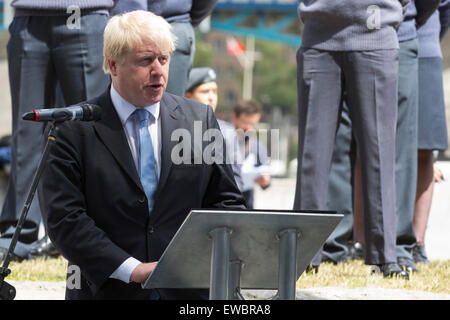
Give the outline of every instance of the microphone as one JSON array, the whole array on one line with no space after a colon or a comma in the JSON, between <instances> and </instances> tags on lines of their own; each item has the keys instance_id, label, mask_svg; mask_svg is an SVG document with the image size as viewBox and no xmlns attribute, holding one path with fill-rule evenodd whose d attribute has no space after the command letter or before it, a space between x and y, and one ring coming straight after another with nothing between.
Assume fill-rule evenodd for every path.
<instances>
[{"instance_id":1,"label":"microphone","mask_svg":"<svg viewBox=\"0 0 450 320\"><path fill-rule=\"evenodd\" d=\"M76 120L83 121L98 121L101 117L101 109L98 105L90 104L84 104L77 106L72 106L60 108L44 109L36 109L26 113L21 116L23 120L38 122L51 121L59 122Z\"/></svg>"}]
</instances>

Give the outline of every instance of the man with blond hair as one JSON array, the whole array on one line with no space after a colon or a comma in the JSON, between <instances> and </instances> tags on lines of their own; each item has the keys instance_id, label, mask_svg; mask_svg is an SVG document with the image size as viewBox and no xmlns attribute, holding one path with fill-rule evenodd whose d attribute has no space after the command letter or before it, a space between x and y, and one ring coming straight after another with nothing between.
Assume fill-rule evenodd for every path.
<instances>
[{"instance_id":1,"label":"man with blond hair","mask_svg":"<svg viewBox=\"0 0 450 320\"><path fill-rule=\"evenodd\" d=\"M210 15L213 10L217 0L118 0L116 5L113 11L113 15L129 11L138 10L146 10L163 17L171 25L173 33L177 39L174 52L172 53L169 71L169 81L167 85L166 92L178 95L183 97L188 81L189 73L192 67L194 59L196 45L195 30L206 17Z\"/></svg>"},{"instance_id":2,"label":"man with blond hair","mask_svg":"<svg viewBox=\"0 0 450 320\"><path fill-rule=\"evenodd\" d=\"M167 289L148 290L141 287L152 271L172 238L192 208L244 208L244 201L235 183L230 166L226 164L225 155L213 162L195 161L193 152L179 164L174 147L179 143L171 138L176 129L186 130L194 138L194 121L202 126L202 134L209 129L220 131L212 109L194 101L166 93L170 58L174 48L174 39L169 25L163 18L146 11L135 11L111 18L104 31L104 70L111 75L113 85L102 95L88 102L102 106L102 119L97 122L66 122L60 126L55 147L51 151L39 190L40 201L44 212L49 235L55 245L68 260L70 270L80 270L81 277L79 285L66 286L66 299L203 299L208 297L207 290ZM200 146L205 148L209 141L200 141Z\"/></svg>"}]
</instances>

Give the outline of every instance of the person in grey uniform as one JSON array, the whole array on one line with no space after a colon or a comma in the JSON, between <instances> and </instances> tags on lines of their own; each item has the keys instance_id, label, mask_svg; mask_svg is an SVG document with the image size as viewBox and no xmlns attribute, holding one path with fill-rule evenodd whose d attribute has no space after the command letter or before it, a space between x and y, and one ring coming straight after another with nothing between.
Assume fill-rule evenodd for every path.
<instances>
[{"instance_id":1,"label":"person in grey uniform","mask_svg":"<svg viewBox=\"0 0 450 320\"><path fill-rule=\"evenodd\" d=\"M396 199L397 233L396 248L399 266L416 272L418 268L414 265L412 256L415 239L413 227L413 214L416 190L415 186L416 182L417 161L416 156L418 93L418 62L417 31L427 20L439 4L439 0L435 1L416 0L412 2L400 27L398 33L400 51L399 59L398 114L396 128L396 164L395 168L396 188ZM333 162L330 175L328 197L328 207L337 209L345 215L344 219L324 244L323 260L337 262L360 257L364 254L364 238L357 237L358 233L364 235L361 231L364 227L357 222L364 219L357 219L361 214L357 208L353 208L353 201L360 200L356 194L352 194L352 188L356 154L356 148L351 148L349 144L355 144L352 138L351 121L344 110L334 147ZM353 223L353 211L355 211L355 223ZM355 188L361 188L361 186L354 183ZM352 227L354 227L352 240Z\"/></svg>"},{"instance_id":2,"label":"person in grey uniform","mask_svg":"<svg viewBox=\"0 0 450 320\"><path fill-rule=\"evenodd\" d=\"M7 47L9 76L12 106L12 158L8 189L0 218L0 260L8 248L27 196L41 155L43 124L22 121L21 117L23 113L39 108L50 108L55 106L55 89L57 81L59 82L65 103L69 105L95 97L106 89L110 81L108 76L104 74L102 69L103 53L103 33L110 11L114 5L114 0L93 0L89 1L77 0L42 1L38 0L14 0L11 5L15 10L14 18L9 27L10 38ZM42 219L37 197L31 203L15 252L16 258L26 259L38 238L39 225Z\"/></svg>"},{"instance_id":3,"label":"person in grey uniform","mask_svg":"<svg viewBox=\"0 0 450 320\"><path fill-rule=\"evenodd\" d=\"M337 211L339 213L344 215L343 219L327 239L323 247L321 260L316 263L317 266L321 261L334 263L345 262L350 259L352 246L352 241L354 236L352 231L353 225L353 203L354 197L353 192L354 188L355 174L354 170L357 153L355 141L353 137L352 125L347 106L344 103L338 130L336 135L333 153L332 164L329 177L327 204L328 209Z\"/></svg>"},{"instance_id":4,"label":"person in grey uniform","mask_svg":"<svg viewBox=\"0 0 450 320\"><path fill-rule=\"evenodd\" d=\"M414 214L414 229L416 240L413 250L413 258L416 263L429 263L425 248L425 237L432 200L435 180L433 151L445 151L448 147L446 119L444 97L443 80L442 52L439 41L442 40L450 25L450 0L443 0L438 8L423 27L418 31L419 43L419 116L418 139L418 170L417 193Z\"/></svg>"},{"instance_id":5,"label":"person in grey uniform","mask_svg":"<svg viewBox=\"0 0 450 320\"><path fill-rule=\"evenodd\" d=\"M167 88L167 92L181 96L183 96L187 88L189 73L192 67L195 51L195 39L194 28L198 26L212 11L217 1L218 0L119 0L113 12L115 14L136 10L147 10L157 15L164 17L171 25L173 34L176 35L175 50L171 57L169 76L169 80Z\"/></svg>"},{"instance_id":6,"label":"person in grey uniform","mask_svg":"<svg viewBox=\"0 0 450 320\"><path fill-rule=\"evenodd\" d=\"M302 44L297 54L298 74L299 137L297 180L293 210L326 210L328 181L332 158L333 148L344 96L347 103L360 156L363 189L366 250L365 263L376 267L385 277L398 276L409 279L409 274L398 266L395 244L396 238L395 193L395 130L397 114L398 58L398 41L397 32L409 1L373 0L368 1L354 0L339 1L329 0L299 0L298 12L304 24ZM320 254L313 260L320 260Z\"/></svg>"},{"instance_id":7,"label":"person in grey uniform","mask_svg":"<svg viewBox=\"0 0 450 320\"><path fill-rule=\"evenodd\" d=\"M407 15L399 30L400 47L398 120L396 129L396 166L395 173L397 202L396 200L397 232L396 247L399 266L414 272L419 270L413 262L413 249L416 241L413 224L414 208L416 196L417 170L417 147L418 125L419 87L418 31L426 22L439 5L440 0L413 0L408 10ZM408 17L415 17L415 19L408 19Z\"/></svg>"},{"instance_id":8,"label":"person in grey uniform","mask_svg":"<svg viewBox=\"0 0 450 320\"><path fill-rule=\"evenodd\" d=\"M212 68L206 67L202 67L200 68L193 68L190 73L185 97L191 99L195 100L212 107L213 111L215 111L218 103L218 90L217 77L215 72ZM238 142L236 131L231 123L217 118L217 121L224 138L225 148L226 146L227 160L232 168L236 183L240 191L242 191L243 184L241 174L242 159L240 157Z\"/></svg>"}]
</instances>

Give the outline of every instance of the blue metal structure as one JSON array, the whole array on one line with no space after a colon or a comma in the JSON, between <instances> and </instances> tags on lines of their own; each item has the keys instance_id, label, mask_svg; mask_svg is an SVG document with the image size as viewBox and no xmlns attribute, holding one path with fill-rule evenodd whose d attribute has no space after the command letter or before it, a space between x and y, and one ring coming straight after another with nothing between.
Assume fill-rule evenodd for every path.
<instances>
[{"instance_id":1,"label":"blue metal structure","mask_svg":"<svg viewBox=\"0 0 450 320\"><path fill-rule=\"evenodd\" d=\"M297 0L219 0L216 5L212 15L211 24L211 29L241 36L247 36L251 35L261 39L280 42L299 47L301 40L300 34L289 34L282 31L284 29L298 20L297 11ZM4 0L0 0L0 31L6 30L4 23ZM275 13L278 20L273 24L268 27L267 15ZM256 26L247 26L241 24L250 19L257 18ZM225 20L219 18L224 12L227 16Z\"/></svg>"},{"instance_id":2,"label":"blue metal structure","mask_svg":"<svg viewBox=\"0 0 450 320\"><path fill-rule=\"evenodd\" d=\"M300 34L291 34L283 32L285 28L298 21L297 8L298 3L297 0L219 0L213 12L211 23L211 29L241 36L247 36L251 35L261 39L280 42L294 46L299 48L301 41ZM267 18L271 13L275 14L278 20L269 27ZM256 19L256 26L247 26L241 24L251 19ZM226 19L221 18L221 14L226 14Z\"/></svg>"},{"instance_id":3,"label":"blue metal structure","mask_svg":"<svg viewBox=\"0 0 450 320\"><path fill-rule=\"evenodd\" d=\"M298 4L298 0L218 0L215 9L222 10L243 10L247 9L260 10L296 10Z\"/></svg>"},{"instance_id":4,"label":"blue metal structure","mask_svg":"<svg viewBox=\"0 0 450 320\"><path fill-rule=\"evenodd\" d=\"M6 27L4 25L4 1L2 0L0 0L0 31L2 31L6 29Z\"/></svg>"}]
</instances>

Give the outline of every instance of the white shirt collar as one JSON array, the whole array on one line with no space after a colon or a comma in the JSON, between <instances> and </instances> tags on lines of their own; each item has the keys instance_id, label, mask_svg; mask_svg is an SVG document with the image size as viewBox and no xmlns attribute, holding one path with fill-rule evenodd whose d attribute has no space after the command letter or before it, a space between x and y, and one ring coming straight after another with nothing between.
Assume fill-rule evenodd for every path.
<instances>
[{"instance_id":1,"label":"white shirt collar","mask_svg":"<svg viewBox=\"0 0 450 320\"><path fill-rule=\"evenodd\" d=\"M113 84L111 84L111 88L110 93L113 104L118 114L121 121L122 125L125 125L126 121L130 118L130 115L138 108L127 101L118 93ZM160 101L152 105L148 106L144 108L153 115L156 121L158 120L160 113Z\"/></svg>"}]
</instances>

